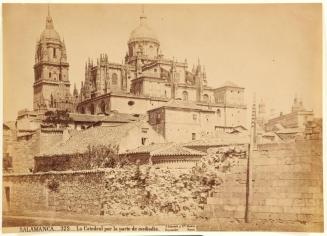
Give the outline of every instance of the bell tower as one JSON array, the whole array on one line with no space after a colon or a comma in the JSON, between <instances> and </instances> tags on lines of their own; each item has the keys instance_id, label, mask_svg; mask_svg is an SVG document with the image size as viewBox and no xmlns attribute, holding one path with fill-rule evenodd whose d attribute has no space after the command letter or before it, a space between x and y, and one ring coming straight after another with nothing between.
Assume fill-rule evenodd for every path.
<instances>
[{"instance_id":1,"label":"bell tower","mask_svg":"<svg viewBox=\"0 0 327 236\"><path fill-rule=\"evenodd\" d=\"M73 106L72 97L70 93L70 85L68 73L69 67L67 60L66 48L64 40L61 40L59 35L55 29L52 18L48 8L48 14L46 18L46 25L36 45L34 70L33 99L33 110L39 110L43 109L48 110L54 109L55 110L73 110Z\"/></svg>"}]
</instances>

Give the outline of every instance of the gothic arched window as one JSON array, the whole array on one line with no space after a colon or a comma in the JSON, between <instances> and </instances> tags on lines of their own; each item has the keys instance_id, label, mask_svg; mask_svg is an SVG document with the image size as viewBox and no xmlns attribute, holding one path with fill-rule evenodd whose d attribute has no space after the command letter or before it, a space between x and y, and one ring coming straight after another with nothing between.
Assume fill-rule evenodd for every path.
<instances>
[{"instance_id":1,"label":"gothic arched window","mask_svg":"<svg viewBox=\"0 0 327 236\"><path fill-rule=\"evenodd\" d=\"M182 100L184 101L188 101L188 92L187 91L183 91L182 96L183 96Z\"/></svg>"},{"instance_id":2,"label":"gothic arched window","mask_svg":"<svg viewBox=\"0 0 327 236\"><path fill-rule=\"evenodd\" d=\"M93 116L95 112L95 109L94 104L91 104L90 107L90 111Z\"/></svg>"},{"instance_id":3,"label":"gothic arched window","mask_svg":"<svg viewBox=\"0 0 327 236\"><path fill-rule=\"evenodd\" d=\"M112 85L117 85L118 81L118 77L116 73L113 73L112 76Z\"/></svg>"},{"instance_id":4,"label":"gothic arched window","mask_svg":"<svg viewBox=\"0 0 327 236\"><path fill-rule=\"evenodd\" d=\"M106 105L104 101L102 101L100 106L101 112L101 113L105 114L106 110Z\"/></svg>"}]
</instances>

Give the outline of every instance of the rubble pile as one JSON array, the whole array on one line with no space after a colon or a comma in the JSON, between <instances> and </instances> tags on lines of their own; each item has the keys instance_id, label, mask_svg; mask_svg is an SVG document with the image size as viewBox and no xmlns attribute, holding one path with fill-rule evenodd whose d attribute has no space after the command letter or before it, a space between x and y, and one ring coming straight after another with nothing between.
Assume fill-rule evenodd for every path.
<instances>
[{"instance_id":1,"label":"rubble pile","mask_svg":"<svg viewBox=\"0 0 327 236\"><path fill-rule=\"evenodd\" d=\"M247 147L246 145L229 145L231 146L227 146L215 148L210 148L207 150L208 154L205 158L202 159L202 162L206 165L208 165L208 168L213 169L219 170L219 171L224 173L230 171L231 168L239 164L239 159L246 159Z\"/></svg>"},{"instance_id":2,"label":"rubble pile","mask_svg":"<svg viewBox=\"0 0 327 236\"><path fill-rule=\"evenodd\" d=\"M234 165L234 157L241 157L244 153L243 148L233 147L227 148L217 148L210 150L207 156L203 157L199 165L191 169L171 169L155 167L150 165L127 165L121 168L116 168L108 169L106 174L105 189L102 206L102 214L107 215L134 216L169 215L188 217L202 217L202 213L208 197L213 189L221 185L223 181L224 171L228 171L226 165Z\"/></svg>"}]
</instances>

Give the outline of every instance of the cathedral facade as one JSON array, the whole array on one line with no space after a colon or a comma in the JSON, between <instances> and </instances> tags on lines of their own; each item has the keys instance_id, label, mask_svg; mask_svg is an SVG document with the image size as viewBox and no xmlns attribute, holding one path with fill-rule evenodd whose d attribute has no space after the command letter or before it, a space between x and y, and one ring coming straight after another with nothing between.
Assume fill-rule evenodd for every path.
<instances>
[{"instance_id":1,"label":"cathedral facade","mask_svg":"<svg viewBox=\"0 0 327 236\"><path fill-rule=\"evenodd\" d=\"M146 16L141 14L139 26L131 32L130 37L127 43L128 48L123 64L109 62L107 54L101 54L95 63L89 59L86 63L85 68L85 80L82 82L77 111L81 113L92 114L104 114L114 111L125 113L145 114L150 110L163 106L171 100L180 100L187 104L195 104L199 106L208 107L216 112L224 119L221 124L229 126L245 125L246 107L244 104L244 88L236 85L230 82L225 83L222 87L216 88L210 87L207 82L207 78L204 66L199 63L189 71L187 60L181 62L164 57L160 49L160 41L154 32L148 25Z\"/></svg>"}]
</instances>

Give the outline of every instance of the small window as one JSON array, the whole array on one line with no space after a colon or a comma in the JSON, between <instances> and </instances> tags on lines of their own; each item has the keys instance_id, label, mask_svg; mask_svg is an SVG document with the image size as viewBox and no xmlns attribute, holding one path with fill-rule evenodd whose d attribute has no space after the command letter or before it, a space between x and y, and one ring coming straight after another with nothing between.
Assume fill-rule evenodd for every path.
<instances>
[{"instance_id":1,"label":"small window","mask_svg":"<svg viewBox=\"0 0 327 236\"><path fill-rule=\"evenodd\" d=\"M141 141L142 145L146 145L147 141L147 138L143 137L142 136Z\"/></svg>"},{"instance_id":2,"label":"small window","mask_svg":"<svg viewBox=\"0 0 327 236\"><path fill-rule=\"evenodd\" d=\"M158 113L157 112L156 121L157 124L161 122L161 115L162 114Z\"/></svg>"},{"instance_id":3,"label":"small window","mask_svg":"<svg viewBox=\"0 0 327 236\"><path fill-rule=\"evenodd\" d=\"M155 67L154 72L157 72L157 69Z\"/></svg>"},{"instance_id":4,"label":"small window","mask_svg":"<svg viewBox=\"0 0 327 236\"><path fill-rule=\"evenodd\" d=\"M5 193L6 203L8 210L10 207L10 200L11 202L10 195L11 195L10 192L10 187L5 187Z\"/></svg>"},{"instance_id":5,"label":"small window","mask_svg":"<svg viewBox=\"0 0 327 236\"><path fill-rule=\"evenodd\" d=\"M187 91L183 91L182 95L183 99L183 101L188 101L188 92Z\"/></svg>"},{"instance_id":6,"label":"small window","mask_svg":"<svg viewBox=\"0 0 327 236\"><path fill-rule=\"evenodd\" d=\"M133 101L128 101L128 105L131 106L132 106L136 103Z\"/></svg>"},{"instance_id":7,"label":"small window","mask_svg":"<svg viewBox=\"0 0 327 236\"><path fill-rule=\"evenodd\" d=\"M147 133L148 132L148 128L142 128L142 133Z\"/></svg>"},{"instance_id":8,"label":"small window","mask_svg":"<svg viewBox=\"0 0 327 236\"><path fill-rule=\"evenodd\" d=\"M118 78L116 73L113 73L112 78L112 85L117 85L118 81Z\"/></svg>"},{"instance_id":9,"label":"small window","mask_svg":"<svg viewBox=\"0 0 327 236\"><path fill-rule=\"evenodd\" d=\"M217 109L217 116L220 117L221 117L221 110L219 109Z\"/></svg>"},{"instance_id":10,"label":"small window","mask_svg":"<svg viewBox=\"0 0 327 236\"><path fill-rule=\"evenodd\" d=\"M193 120L196 121L197 119L197 114L193 114Z\"/></svg>"},{"instance_id":11,"label":"small window","mask_svg":"<svg viewBox=\"0 0 327 236\"><path fill-rule=\"evenodd\" d=\"M53 58L56 58L56 48L53 48Z\"/></svg>"},{"instance_id":12,"label":"small window","mask_svg":"<svg viewBox=\"0 0 327 236\"><path fill-rule=\"evenodd\" d=\"M51 72L49 72L49 78L51 78Z\"/></svg>"},{"instance_id":13,"label":"small window","mask_svg":"<svg viewBox=\"0 0 327 236\"><path fill-rule=\"evenodd\" d=\"M205 102L209 102L209 96L206 94L204 94L203 97L203 101Z\"/></svg>"},{"instance_id":14,"label":"small window","mask_svg":"<svg viewBox=\"0 0 327 236\"><path fill-rule=\"evenodd\" d=\"M192 140L196 140L196 133L192 133Z\"/></svg>"}]
</instances>

